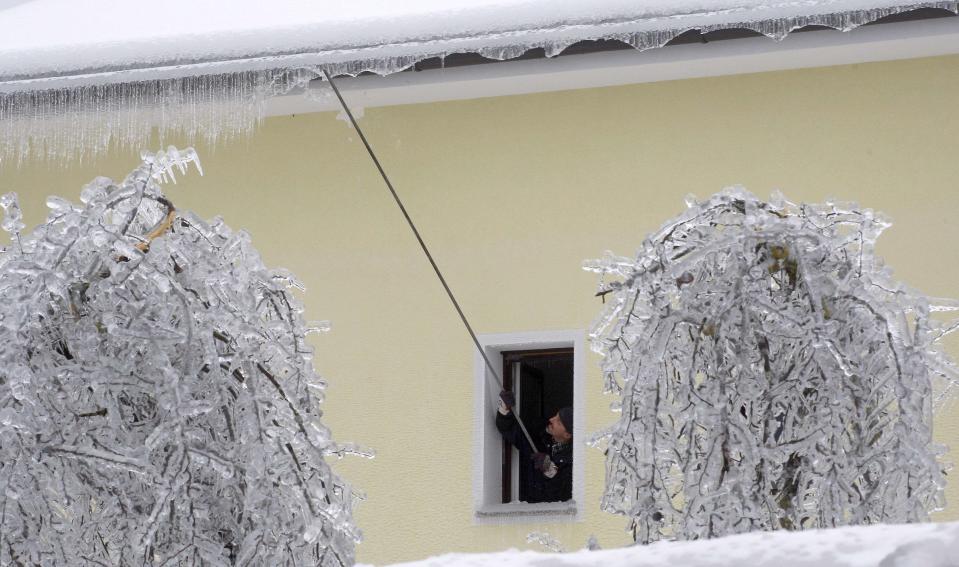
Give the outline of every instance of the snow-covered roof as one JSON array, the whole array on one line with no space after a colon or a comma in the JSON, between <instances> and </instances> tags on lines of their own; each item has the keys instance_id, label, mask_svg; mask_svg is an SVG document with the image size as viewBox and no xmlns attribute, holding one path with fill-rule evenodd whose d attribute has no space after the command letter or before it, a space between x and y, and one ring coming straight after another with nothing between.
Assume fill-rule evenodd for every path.
<instances>
[{"instance_id":1,"label":"snow-covered roof","mask_svg":"<svg viewBox=\"0 0 959 567\"><path fill-rule=\"evenodd\" d=\"M337 74L355 74L366 71L387 74L407 68L415 61L457 53L477 53L493 59L513 58L533 48L545 48L547 56L556 55L570 45L583 40L617 39L641 49L658 47L685 31L748 28L780 40L797 27L821 25L847 30L886 16L927 6L959 11L958 2L922 2L898 0L579 0L291 0L166 0L157 4L119 0L0 0L0 92L95 82L117 82L188 75L321 65Z\"/></svg>"},{"instance_id":2,"label":"snow-covered roof","mask_svg":"<svg viewBox=\"0 0 959 567\"><path fill-rule=\"evenodd\" d=\"M540 567L546 565L569 567L661 567L665 566L708 567L954 567L959 556L959 523L941 524L880 525L797 532L757 532L708 540L684 542L660 542L653 545L594 551L585 550L562 554L515 550L482 554L450 554L408 563L396 564L392 567L480 567L494 565L501 567Z\"/></svg>"},{"instance_id":3,"label":"snow-covered roof","mask_svg":"<svg viewBox=\"0 0 959 567\"><path fill-rule=\"evenodd\" d=\"M884 17L929 7L959 13L959 2L894 0L411 0L171 0L150 3L125 0L0 0L0 162L45 156L66 159L96 155L111 145L140 147L154 133L178 132L188 140L200 137L210 140L250 132L264 114L265 100L294 91L323 75L392 74L425 60L466 53L503 61L541 47L549 58L585 40L618 40L642 50L660 47L688 30L750 29L779 40L798 28L819 25L846 31Z\"/></svg>"}]
</instances>

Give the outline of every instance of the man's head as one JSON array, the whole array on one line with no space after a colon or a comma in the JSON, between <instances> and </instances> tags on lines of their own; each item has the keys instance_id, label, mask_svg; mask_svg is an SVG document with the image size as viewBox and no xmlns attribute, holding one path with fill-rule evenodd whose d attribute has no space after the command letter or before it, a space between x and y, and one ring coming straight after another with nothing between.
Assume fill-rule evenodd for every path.
<instances>
[{"instance_id":1,"label":"man's head","mask_svg":"<svg viewBox=\"0 0 959 567\"><path fill-rule=\"evenodd\" d=\"M560 443L564 443L568 442L572 439L573 423L573 412L571 407L564 407L557 412L554 416L549 419L546 429L547 433L551 435L555 442Z\"/></svg>"}]
</instances>

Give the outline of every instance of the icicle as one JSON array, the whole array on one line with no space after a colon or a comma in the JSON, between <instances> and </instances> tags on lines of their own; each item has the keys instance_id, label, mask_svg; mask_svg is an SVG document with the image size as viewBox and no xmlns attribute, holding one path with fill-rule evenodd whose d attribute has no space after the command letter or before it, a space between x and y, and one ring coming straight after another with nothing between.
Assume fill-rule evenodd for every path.
<instances>
[{"instance_id":1,"label":"icicle","mask_svg":"<svg viewBox=\"0 0 959 567\"><path fill-rule=\"evenodd\" d=\"M131 83L109 83L51 90L30 90L4 93L0 81L0 166L18 165L30 160L58 163L88 159L101 155L113 146L136 149L146 145L154 134L162 138L177 136L210 143L250 135L262 120L265 100L302 86L319 75L311 71L302 69L283 69L275 71L251 71L227 74L205 75Z\"/></svg>"}]
</instances>

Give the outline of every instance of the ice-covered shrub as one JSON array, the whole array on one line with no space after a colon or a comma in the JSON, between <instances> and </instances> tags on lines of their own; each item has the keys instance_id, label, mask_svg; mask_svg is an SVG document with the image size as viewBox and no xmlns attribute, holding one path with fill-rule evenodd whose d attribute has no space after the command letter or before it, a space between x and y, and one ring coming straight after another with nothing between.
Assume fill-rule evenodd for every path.
<instances>
[{"instance_id":1,"label":"ice-covered shrub","mask_svg":"<svg viewBox=\"0 0 959 567\"><path fill-rule=\"evenodd\" d=\"M303 321L301 304L287 289L298 285L289 273L265 268L247 233L230 229L220 218L206 223L190 213L176 211L159 184L196 161L193 151L170 150L149 156L120 184L99 177L83 189L79 205L51 196L47 221L28 234L16 234L0 261L0 565L94 565L327 566L352 564L357 533L351 515L352 492L323 459L356 450L333 442L318 407L326 384L313 370L306 334L322 326ZM17 232L23 227L14 195L4 197L7 231Z\"/></svg>"},{"instance_id":2,"label":"ice-covered shrub","mask_svg":"<svg viewBox=\"0 0 959 567\"><path fill-rule=\"evenodd\" d=\"M938 460L943 450L931 443L932 408L955 387L959 372L935 343L958 326L942 322L930 313L958 310L956 301L929 299L897 282L874 254L874 242L890 222L871 210L844 203L797 205L777 196L767 203L736 187L700 203L689 198L687 210L647 238L635 259L608 257L585 266L615 280L600 285L607 304L592 333L594 349L603 354L606 389L620 395L621 418L597 438L607 440L607 482L602 504L605 510L627 516L636 541L647 542L663 538L694 539L754 530L801 529L855 524L920 521L942 504L943 466Z\"/></svg>"}]
</instances>

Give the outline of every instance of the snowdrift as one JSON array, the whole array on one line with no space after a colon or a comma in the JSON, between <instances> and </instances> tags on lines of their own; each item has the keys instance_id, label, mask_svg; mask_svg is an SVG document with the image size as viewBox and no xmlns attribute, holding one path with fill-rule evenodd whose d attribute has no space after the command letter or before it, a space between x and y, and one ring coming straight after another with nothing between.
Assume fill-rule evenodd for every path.
<instances>
[{"instance_id":1,"label":"snowdrift","mask_svg":"<svg viewBox=\"0 0 959 567\"><path fill-rule=\"evenodd\" d=\"M757 532L708 540L681 542L659 542L652 545L593 551L585 550L563 554L513 550L483 554L450 554L413 562L395 564L394 567L474 567L494 565L500 567L656 567L666 566L691 567L959 567L959 522L901 525L877 525L797 532Z\"/></svg>"}]
</instances>

